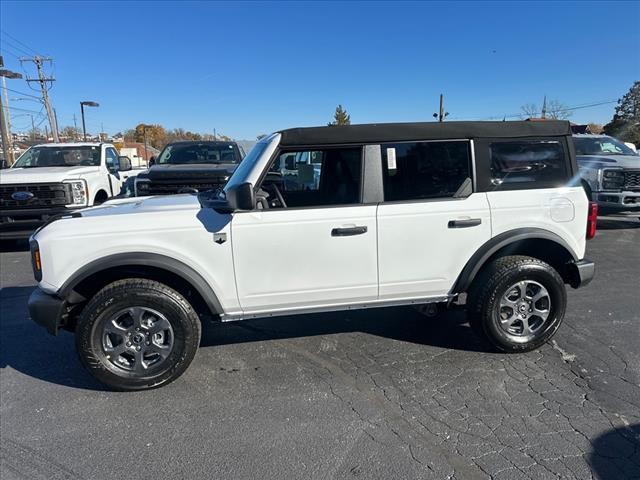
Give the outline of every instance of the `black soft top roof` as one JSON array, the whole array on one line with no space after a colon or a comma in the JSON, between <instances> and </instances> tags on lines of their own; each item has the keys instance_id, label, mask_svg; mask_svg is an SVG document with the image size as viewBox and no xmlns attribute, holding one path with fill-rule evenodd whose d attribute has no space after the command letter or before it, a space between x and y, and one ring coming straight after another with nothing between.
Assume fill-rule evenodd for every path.
<instances>
[{"instance_id":1,"label":"black soft top roof","mask_svg":"<svg viewBox=\"0 0 640 480\"><path fill-rule=\"evenodd\" d=\"M285 146L391 142L398 141L491 138L566 136L571 135L570 123L566 121L547 120L534 122L528 121L473 121L369 124L299 128L286 129L278 132L282 135L280 145Z\"/></svg>"}]
</instances>

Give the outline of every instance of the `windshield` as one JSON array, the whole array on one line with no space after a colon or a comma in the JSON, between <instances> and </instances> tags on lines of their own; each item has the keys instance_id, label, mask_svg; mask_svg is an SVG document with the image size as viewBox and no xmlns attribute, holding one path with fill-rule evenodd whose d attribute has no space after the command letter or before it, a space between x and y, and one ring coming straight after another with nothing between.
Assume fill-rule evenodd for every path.
<instances>
[{"instance_id":1,"label":"windshield","mask_svg":"<svg viewBox=\"0 0 640 480\"><path fill-rule=\"evenodd\" d=\"M24 152L15 163L12 168L62 167L87 166L99 166L101 159L101 146L43 146L41 147L33 147Z\"/></svg>"},{"instance_id":2,"label":"windshield","mask_svg":"<svg viewBox=\"0 0 640 480\"><path fill-rule=\"evenodd\" d=\"M256 163L269 144L269 141L262 140L254 145L254 146L236 169L227 183L225 187L225 190L237 184L245 182L250 173L253 169Z\"/></svg>"},{"instance_id":3,"label":"windshield","mask_svg":"<svg viewBox=\"0 0 640 480\"><path fill-rule=\"evenodd\" d=\"M577 156L578 155L637 155L634 151L621 142L611 137L585 137L581 138L575 137L573 138Z\"/></svg>"},{"instance_id":4,"label":"windshield","mask_svg":"<svg viewBox=\"0 0 640 480\"><path fill-rule=\"evenodd\" d=\"M205 143L171 144L165 147L158 158L157 163L162 164L234 164L240 162L240 156L237 147L232 143L217 143Z\"/></svg>"}]
</instances>

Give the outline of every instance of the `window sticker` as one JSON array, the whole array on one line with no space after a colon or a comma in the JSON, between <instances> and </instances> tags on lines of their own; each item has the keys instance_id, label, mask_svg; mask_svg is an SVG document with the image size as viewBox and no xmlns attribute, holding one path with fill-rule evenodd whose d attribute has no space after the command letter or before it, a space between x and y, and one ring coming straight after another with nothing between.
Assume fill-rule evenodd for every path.
<instances>
[{"instance_id":1,"label":"window sticker","mask_svg":"<svg viewBox=\"0 0 640 480\"><path fill-rule=\"evenodd\" d=\"M387 151L387 166L388 170L395 170L397 169L396 158L396 149L394 148L387 148L386 153Z\"/></svg>"}]
</instances>

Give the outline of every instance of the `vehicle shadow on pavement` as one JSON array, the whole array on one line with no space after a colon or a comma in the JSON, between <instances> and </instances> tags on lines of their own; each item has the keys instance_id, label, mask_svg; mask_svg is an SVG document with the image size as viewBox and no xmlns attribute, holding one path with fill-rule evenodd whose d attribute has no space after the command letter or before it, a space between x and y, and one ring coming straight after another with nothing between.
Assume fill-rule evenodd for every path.
<instances>
[{"instance_id":1,"label":"vehicle shadow on pavement","mask_svg":"<svg viewBox=\"0 0 640 480\"><path fill-rule=\"evenodd\" d=\"M359 332L401 341L449 349L480 352L491 352L491 347L478 338L471 330L466 322L466 313L459 309L449 310L432 317L426 317L409 307L391 307L355 311L337 312L248 320L230 323L209 323L204 325L201 346L203 347L290 338L307 337L340 333Z\"/></svg>"},{"instance_id":2,"label":"vehicle shadow on pavement","mask_svg":"<svg viewBox=\"0 0 640 480\"><path fill-rule=\"evenodd\" d=\"M17 241L13 240L0 240L0 252L16 252L29 251L29 245L28 241L24 240Z\"/></svg>"},{"instance_id":3,"label":"vehicle shadow on pavement","mask_svg":"<svg viewBox=\"0 0 640 480\"><path fill-rule=\"evenodd\" d=\"M50 335L42 328L30 320L26 306L28 298L35 287L8 287L0 289L0 369L11 368L25 375L59 385L95 390L106 390L83 369L76 355L73 335L67 332L61 332L55 337ZM8 378L4 373L4 383Z\"/></svg>"},{"instance_id":4,"label":"vehicle shadow on pavement","mask_svg":"<svg viewBox=\"0 0 640 480\"><path fill-rule=\"evenodd\" d=\"M625 427L609 430L592 441L593 449L589 455L588 461L597 479L613 479L640 478L640 424L636 424Z\"/></svg>"},{"instance_id":5,"label":"vehicle shadow on pavement","mask_svg":"<svg viewBox=\"0 0 640 480\"><path fill-rule=\"evenodd\" d=\"M640 220L634 218L616 217L604 217L606 218L599 217L597 223L597 229L606 230L615 230L632 229L636 229L640 228Z\"/></svg>"}]
</instances>

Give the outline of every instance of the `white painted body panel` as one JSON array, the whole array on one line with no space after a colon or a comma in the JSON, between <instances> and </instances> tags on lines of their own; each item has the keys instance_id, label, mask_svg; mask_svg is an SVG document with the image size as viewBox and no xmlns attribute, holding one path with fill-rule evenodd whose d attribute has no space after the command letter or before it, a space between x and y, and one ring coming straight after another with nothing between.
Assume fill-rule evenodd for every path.
<instances>
[{"instance_id":1,"label":"white painted body panel","mask_svg":"<svg viewBox=\"0 0 640 480\"><path fill-rule=\"evenodd\" d=\"M41 252L43 277L40 287L52 293L58 290L68 278L88 263L110 255L132 252L144 252L165 255L180 261L199 273L209 284L218 297L224 309L230 313L239 313L232 261L230 215L221 215L210 209L202 209L196 197L192 195L176 195L169 197L150 197L100 206L82 211L83 217L58 220L40 231L35 237L39 243ZM213 242L213 232L226 232L228 241L220 245Z\"/></svg>"},{"instance_id":2,"label":"white painted body panel","mask_svg":"<svg viewBox=\"0 0 640 480\"><path fill-rule=\"evenodd\" d=\"M235 213L232 224L235 269L239 300L245 313L303 307L311 307L329 304L376 300L378 295L376 228L376 205L347 207L295 209ZM361 235L338 237L331 236L332 228L366 226L368 231Z\"/></svg>"},{"instance_id":3,"label":"white painted body panel","mask_svg":"<svg viewBox=\"0 0 640 480\"><path fill-rule=\"evenodd\" d=\"M585 249L588 202L583 187L578 187L498 191L487 193L492 215L492 228L493 236L519 228L539 228L552 232L564 239L579 260L584 257Z\"/></svg>"},{"instance_id":4,"label":"white painted body panel","mask_svg":"<svg viewBox=\"0 0 640 480\"><path fill-rule=\"evenodd\" d=\"M385 300L418 297L439 296L448 294L466 263L481 245L491 238L491 221L488 201L485 193L476 193L465 199L446 199L433 201L381 204L378 209L378 218L380 299ZM453 220L472 219L481 218L481 225L465 228L448 228L448 221Z\"/></svg>"}]
</instances>

